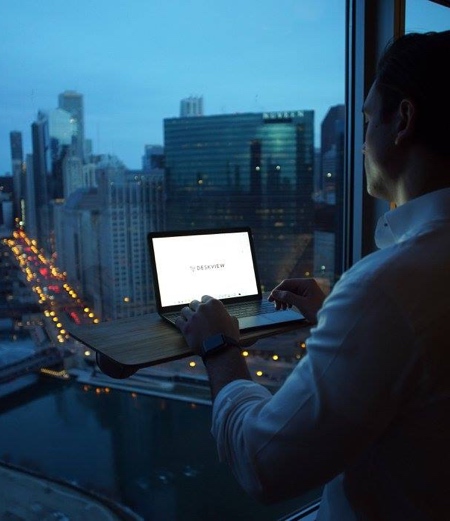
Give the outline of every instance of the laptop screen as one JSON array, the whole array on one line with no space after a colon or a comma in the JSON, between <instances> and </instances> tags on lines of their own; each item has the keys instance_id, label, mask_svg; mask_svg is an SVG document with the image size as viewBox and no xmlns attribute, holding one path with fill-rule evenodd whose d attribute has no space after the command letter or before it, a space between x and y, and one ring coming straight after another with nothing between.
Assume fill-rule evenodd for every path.
<instances>
[{"instance_id":1,"label":"laptop screen","mask_svg":"<svg viewBox=\"0 0 450 521\"><path fill-rule=\"evenodd\" d=\"M218 231L210 230L183 232L175 232L171 235L161 232L148 235L152 260L156 298L160 297L161 308L184 305L207 294L219 299L237 299L248 296L259 296L259 282L255 266L250 229L232 229Z\"/></svg>"}]
</instances>

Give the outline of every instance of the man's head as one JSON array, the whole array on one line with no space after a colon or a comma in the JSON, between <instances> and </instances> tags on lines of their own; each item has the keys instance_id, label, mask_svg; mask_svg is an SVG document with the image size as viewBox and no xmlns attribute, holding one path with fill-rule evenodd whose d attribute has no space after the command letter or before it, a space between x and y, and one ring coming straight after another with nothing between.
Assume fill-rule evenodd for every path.
<instances>
[{"instance_id":1,"label":"man's head","mask_svg":"<svg viewBox=\"0 0 450 521\"><path fill-rule=\"evenodd\" d=\"M450 80L447 69L450 62L450 31L443 32L409 33L390 43L383 54L378 65L375 80L367 97L364 108L367 124L365 147L365 162L369 194L399 203L399 188L404 190L404 183L412 180L402 178L406 173L411 178L411 150L421 151L429 158L439 158L445 161L450 161ZM416 160L416 165L420 171L420 166Z\"/></svg>"},{"instance_id":2,"label":"man's head","mask_svg":"<svg viewBox=\"0 0 450 521\"><path fill-rule=\"evenodd\" d=\"M387 47L378 64L375 82L381 95L383 111L387 116L397 109L401 100L405 98L410 100L414 103L417 113L417 118L415 126L415 140L429 147L436 153L450 156L450 79L449 75L450 55L450 30L442 32L409 33L394 41Z\"/></svg>"}]
</instances>

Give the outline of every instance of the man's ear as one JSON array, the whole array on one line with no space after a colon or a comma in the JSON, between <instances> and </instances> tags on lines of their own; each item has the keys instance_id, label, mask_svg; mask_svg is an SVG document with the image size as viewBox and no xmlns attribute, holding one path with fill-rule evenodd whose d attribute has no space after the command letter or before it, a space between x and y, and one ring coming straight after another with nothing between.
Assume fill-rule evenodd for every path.
<instances>
[{"instance_id":1,"label":"man's ear","mask_svg":"<svg viewBox=\"0 0 450 521\"><path fill-rule=\"evenodd\" d=\"M397 145L402 143L406 140L411 138L414 134L416 122L416 108L414 103L409 99L403 99L400 103L397 116L397 134L395 140L395 144Z\"/></svg>"}]
</instances>

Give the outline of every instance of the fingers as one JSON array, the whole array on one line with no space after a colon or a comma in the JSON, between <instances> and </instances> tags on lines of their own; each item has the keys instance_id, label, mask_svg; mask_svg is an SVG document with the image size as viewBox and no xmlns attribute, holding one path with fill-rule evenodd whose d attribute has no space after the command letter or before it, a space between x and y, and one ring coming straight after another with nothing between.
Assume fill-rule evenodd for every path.
<instances>
[{"instance_id":1,"label":"fingers","mask_svg":"<svg viewBox=\"0 0 450 521\"><path fill-rule=\"evenodd\" d=\"M198 300L194 299L189 303L188 308L193 311L196 311L198 308L200 304L200 302Z\"/></svg>"},{"instance_id":2,"label":"fingers","mask_svg":"<svg viewBox=\"0 0 450 521\"><path fill-rule=\"evenodd\" d=\"M181 309L180 314L177 318L175 322L176 326L180 329L193 315L198 310L201 305L206 303L213 298L207 295L201 297L201 302L196 299L192 300L189 304Z\"/></svg>"},{"instance_id":3,"label":"fingers","mask_svg":"<svg viewBox=\"0 0 450 521\"><path fill-rule=\"evenodd\" d=\"M201 302L196 299L195 299L190 302L187 307L193 311L197 311L199 307L203 304L205 304L211 300L214 300L212 296L206 295L205 295L201 297Z\"/></svg>"},{"instance_id":4,"label":"fingers","mask_svg":"<svg viewBox=\"0 0 450 521\"><path fill-rule=\"evenodd\" d=\"M299 278L297 279L286 279L273 289L269 297L270 301L275 302L276 309L284 309L294 306L304 315L306 319L312 323L317 323L317 314L321 307L325 299L325 294L314 279L305 279Z\"/></svg>"},{"instance_id":5,"label":"fingers","mask_svg":"<svg viewBox=\"0 0 450 521\"><path fill-rule=\"evenodd\" d=\"M282 309L291 308L294 303L295 296L291 292L279 290L274 289L271 293L269 297L269 301L275 302L276 309Z\"/></svg>"},{"instance_id":6,"label":"fingers","mask_svg":"<svg viewBox=\"0 0 450 521\"><path fill-rule=\"evenodd\" d=\"M181 331L183 331L184 327L186 324L186 320L182 314L182 310L180 314L175 320L175 324L177 328Z\"/></svg>"},{"instance_id":7,"label":"fingers","mask_svg":"<svg viewBox=\"0 0 450 521\"><path fill-rule=\"evenodd\" d=\"M293 278L284 280L272 290L268 298L269 301L273 302L275 301L276 308L279 309L282 307L284 310L288 304L293 305L288 299L291 292L295 291L293 285Z\"/></svg>"}]
</instances>

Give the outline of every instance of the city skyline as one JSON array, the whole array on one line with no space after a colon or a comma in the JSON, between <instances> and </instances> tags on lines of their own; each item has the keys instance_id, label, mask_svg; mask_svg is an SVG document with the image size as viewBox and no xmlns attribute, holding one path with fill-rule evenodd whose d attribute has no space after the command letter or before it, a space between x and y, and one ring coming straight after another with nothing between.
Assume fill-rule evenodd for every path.
<instances>
[{"instance_id":1,"label":"city skyline","mask_svg":"<svg viewBox=\"0 0 450 521\"><path fill-rule=\"evenodd\" d=\"M12 171L8 140L10 131L22 131L25 154L31 152L30 127L39 110L49 110L57 107L59 94L67 90L74 90L84 95L85 137L93 140L93 153L116 154L128 168L140 168L145 144L163 145L163 119L179 116L180 100L190 96L203 96L205 115L284 110L316 110L316 122L321 120L330 106L344 102L344 5L342 0L299 3L285 0L280 3L270 0L240 4L238 10L230 8L229 2L219 0L213 4L200 0L187 3L135 1L131 4L98 0L94 3L83 0L75 7L44 0L38 4L25 0L19 3L9 3L0 20L0 28L9 53L0 57L0 66L8 75L0 80L0 96L4 116L0 124L0 174ZM319 26L325 30L328 39L320 38Z\"/></svg>"},{"instance_id":2,"label":"city skyline","mask_svg":"<svg viewBox=\"0 0 450 521\"><path fill-rule=\"evenodd\" d=\"M329 0L295 2L291 0L247 2L234 9L226 0L218 0L212 4L202 0L194 0L188 3L136 0L132 3L82 0L75 5L45 0L37 3L32 0L23 0L3 6L0 27L4 52L0 53L0 159L0 176L12 171L8 134L13 130L23 133L24 154L31 153L31 126L39 110L57 109L59 95L68 90L78 91L84 96L85 137L92 140L94 154L115 154L131 169L140 168L146 144L163 145L163 119L179 116L180 100L190 96L203 96L205 115L288 110L315 110L315 143L319 142L320 123L330 107L344 102L345 34L345 1ZM444 7L422 0L407 0L407 16L412 21L407 30L445 29L448 25L448 14Z\"/></svg>"}]
</instances>

